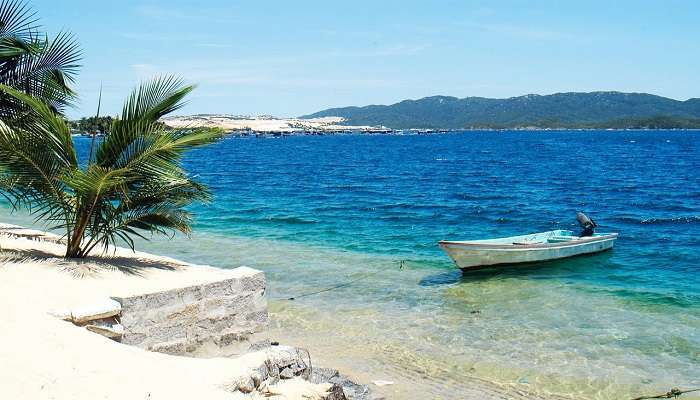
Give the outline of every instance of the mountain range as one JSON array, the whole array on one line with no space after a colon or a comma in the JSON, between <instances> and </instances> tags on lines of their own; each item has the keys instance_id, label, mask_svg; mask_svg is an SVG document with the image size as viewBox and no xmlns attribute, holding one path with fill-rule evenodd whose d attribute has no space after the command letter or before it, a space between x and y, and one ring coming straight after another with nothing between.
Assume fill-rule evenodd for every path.
<instances>
[{"instance_id":1,"label":"mountain range","mask_svg":"<svg viewBox=\"0 0 700 400\"><path fill-rule=\"evenodd\" d=\"M700 128L700 97L682 101L645 93L608 92L574 92L539 95L532 94L504 99L477 97L458 98L447 96L435 96L414 100L406 100L390 105L370 105L362 107L331 108L301 117L306 118L328 117L332 116L345 118L344 124L380 126L397 129L420 128L447 129L482 128L515 128L524 127L559 128Z\"/></svg>"}]
</instances>

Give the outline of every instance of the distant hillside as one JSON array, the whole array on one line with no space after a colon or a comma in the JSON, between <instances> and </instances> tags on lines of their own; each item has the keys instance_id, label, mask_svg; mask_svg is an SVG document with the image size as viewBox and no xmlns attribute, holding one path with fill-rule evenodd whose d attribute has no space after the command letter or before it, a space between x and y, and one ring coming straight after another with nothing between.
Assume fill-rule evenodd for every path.
<instances>
[{"instance_id":1,"label":"distant hillside","mask_svg":"<svg viewBox=\"0 0 700 400\"><path fill-rule=\"evenodd\" d=\"M644 93L598 92L572 93L545 95L528 95L503 99L494 99L478 97L459 98L444 96L435 96L414 100L406 100L390 105L376 105L327 109L301 118L313 118L334 116L346 118L345 123L351 125L381 125L395 129L418 128L506 128L531 126L544 127L589 128L700 128L700 99L696 98L682 101Z\"/></svg>"}]
</instances>

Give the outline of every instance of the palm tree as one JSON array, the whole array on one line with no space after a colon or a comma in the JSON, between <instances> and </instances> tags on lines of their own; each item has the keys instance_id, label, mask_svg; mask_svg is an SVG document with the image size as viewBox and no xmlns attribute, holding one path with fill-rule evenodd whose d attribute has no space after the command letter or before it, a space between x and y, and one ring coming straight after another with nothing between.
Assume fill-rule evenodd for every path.
<instances>
[{"instance_id":1,"label":"palm tree","mask_svg":"<svg viewBox=\"0 0 700 400\"><path fill-rule=\"evenodd\" d=\"M0 83L24 92L44 102L56 111L62 112L75 101L76 94L70 87L79 68L81 53L75 40L69 33L64 32L52 39L39 30L38 21L31 9L19 0L0 0ZM2 95L0 99L0 117L5 118L15 112L21 105L10 96Z\"/></svg>"},{"instance_id":2,"label":"palm tree","mask_svg":"<svg viewBox=\"0 0 700 400\"><path fill-rule=\"evenodd\" d=\"M133 249L135 236L145 238L148 233L191 233L191 215L185 208L194 202L208 200L210 196L208 189L188 175L181 163L183 153L190 149L209 144L219 139L222 134L217 131L187 130L164 130L158 119L180 108L186 95L193 90L193 86L185 86L178 78L166 77L142 84L133 91L125 103L121 116L113 121L109 134L97 146L92 160L78 161L67 122L44 102L6 85L0 85L0 91L21 104L29 111L22 113L20 123L0 121L0 192L11 201L14 208L25 207L39 220L50 222L55 229L63 229L67 246L65 257L85 257L96 247L105 251L120 239Z\"/></svg>"}]
</instances>

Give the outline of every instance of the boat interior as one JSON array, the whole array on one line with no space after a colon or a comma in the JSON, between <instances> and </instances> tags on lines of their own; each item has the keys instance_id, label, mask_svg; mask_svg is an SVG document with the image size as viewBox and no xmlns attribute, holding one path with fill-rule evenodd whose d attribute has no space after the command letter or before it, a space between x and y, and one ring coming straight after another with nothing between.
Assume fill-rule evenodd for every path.
<instances>
[{"instance_id":1,"label":"boat interior","mask_svg":"<svg viewBox=\"0 0 700 400\"><path fill-rule=\"evenodd\" d=\"M573 231L565 230L555 230L546 232L501 238L495 239L468 241L468 243L487 244L514 245L527 245L536 244L559 243L580 240L581 238L575 235ZM593 236L602 236L605 234L595 234Z\"/></svg>"}]
</instances>

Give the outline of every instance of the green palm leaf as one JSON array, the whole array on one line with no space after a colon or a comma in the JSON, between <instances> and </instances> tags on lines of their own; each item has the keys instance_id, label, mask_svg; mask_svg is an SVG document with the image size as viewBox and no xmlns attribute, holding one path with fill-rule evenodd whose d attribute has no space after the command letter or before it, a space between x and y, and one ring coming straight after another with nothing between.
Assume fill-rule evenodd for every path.
<instances>
[{"instance_id":1,"label":"green palm leaf","mask_svg":"<svg viewBox=\"0 0 700 400\"><path fill-rule=\"evenodd\" d=\"M30 41L34 33L38 28L36 15L23 2L17 0L5 1L0 2L0 37L8 37L12 36L24 41Z\"/></svg>"},{"instance_id":2,"label":"green palm leaf","mask_svg":"<svg viewBox=\"0 0 700 400\"><path fill-rule=\"evenodd\" d=\"M67 192L62 177L77 167L77 159L68 127L64 120L53 112L49 106L34 98L7 86L0 85L0 93L22 103L27 110L20 116L7 122L0 120L0 191L4 192L6 197L12 198L13 207L27 206L37 218L51 221L66 226L72 212L70 196Z\"/></svg>"},{"instance_id":3,"label":"green palm leaf","mask_svg":"<svg viewBox=\"0 0 700 400\"><path fill-rule=\"evenodd\" d=\"M8 123L0 122L0 192L11 198L16 206L26 205L40 219L53 222L55 226L65 229L68 244L66 255L70 257L83 257L99 247L103 250L122 242L133 248L135 236L145 238L153 234L191 233L192 216L186 208L195 202L206 202L211 198L208 189L190 176L182 165L182 156L188 150L215 142L222 136L221 132L191 130L167 131L157 119L182 106L184 97L193 89L174 78L162 78L139 86L127 100L122 117L114 120L111 132L97 147L95 162L80 168L68 126L63 118L44 102L5 85L0 85L0 93L22 105L11 114Z\"/></svg>"},{"instance_id":4,"label":"green palm leaf","mask_svg":"<svg viewBox=\"0 0 700 400\"><path fill-rule=\"evenodd\" d=\"M182 156L188 150L215 142L221 137L221 132L189 130L179 131L165 130L160 118L181 108L185 98L194 88L175 77L165 77L141 84L126 100L121 116L112 121L111 132L96 148L94 163L90 159L83 168L78 161L68 125L60 113L68 106L72 105L76 95L70 87L80 66L81 53L74 38L69 33L61 33L53 39L40 32L35 15L23 2L16 0L0 0L0 194L9 199L14 207L27 207L37 219L49 222L55 227L65 229L67 245L66 257L83 257L99 246L104 250L122 241L133 248L135 236L146 238L151 234L191 233L192 214L186 208L196 201L209 201L210 194L207 188L193 179L182 166Z\"/></svg>"},{"instance_id":5,"label":"green palm leaf","mask_svg":"<svg viewBox=\"0 0 700 400\"><path fill-rule=\"evenodd\" d=\"M16 0L2 0L0 4L0 83L18 89L43 101L57 111L61 112L67 107L73 104L76 94L70 87L80 66L81 52L75 39L69 34L64 32L52 39L40 32L35 15L24 3ZM17 112L21 104L5 96L0 96L0 117L4 118Z\"/></svg>"}]
</instances>

